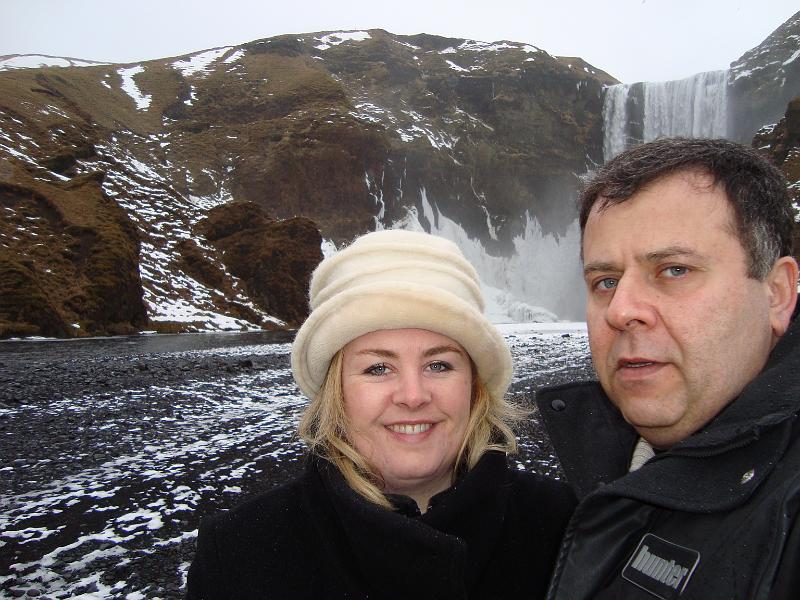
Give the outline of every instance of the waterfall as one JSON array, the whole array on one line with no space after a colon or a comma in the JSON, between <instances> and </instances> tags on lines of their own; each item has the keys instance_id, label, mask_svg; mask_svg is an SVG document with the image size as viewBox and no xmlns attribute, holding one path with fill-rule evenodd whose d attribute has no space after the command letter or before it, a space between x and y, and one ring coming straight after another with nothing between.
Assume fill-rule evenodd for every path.
<instances>
[{"instance_id":1,"label":"waterfall","mask_svg":"<svg viewBox=\"0 0 800 600\"><path fill-rule=\"evenodd\" d=\"M644 140L648 141L661 137L685 136L690 137L725 137L726 133L727 70L700 73L685 79L645 84L644 123Z\"/></svg>"},{"instance_id":2,"label":"waterfall","mask_svg":"<svg viewBox=\"0 0 800 600\"><path fill-rule=\"evenodd\" d=\"M547 322L561 319L580 320L584 318L585 296L580 256L580 233L577 221L573 221L564 234L559 236L543 232L535 216L526 215L526 228L522 235L513 239L515 252L507 257L489 255L480 241L470 237L460 224L439 213L434 204L428 199L426 189L420 189L422 214L418 215L416 207L410 208L406 217L392 224L391 229L398 228L425 231L418 217L423 216L430 225L430 233L455 242L475 268L479 276L487 303L487 315L493 322Z\"/></svg>"},{"instance_id":3,"label":"waterfall","mask_svg":"<svg viewBox=\"0 0 800 600\"><path fill-rule=\"evenodd\" d=\"M608 160L623 150L632 141L640 140L646 142L662 137L727 137L727 105L728 69L701 73L684 79L661 82L644 82L631 85L622 84L606 87L603 109L604 129L604 158ZM630 104L641 105L641 109L631 114Z\"/></svg>"},{"instance_id":4,"label":"waterfall","mask_svg":"<svg viewBox=\"0 0 800 600\"><path fill-rule=\"evenodd\" d=\"M630 86L626 84L618 84L606 88L603 105L602 114L605 128L604 143L603 149L606 160L617 155L626 148L629 138L628 133L627 100Z\"/></svg>"}]
</instances>

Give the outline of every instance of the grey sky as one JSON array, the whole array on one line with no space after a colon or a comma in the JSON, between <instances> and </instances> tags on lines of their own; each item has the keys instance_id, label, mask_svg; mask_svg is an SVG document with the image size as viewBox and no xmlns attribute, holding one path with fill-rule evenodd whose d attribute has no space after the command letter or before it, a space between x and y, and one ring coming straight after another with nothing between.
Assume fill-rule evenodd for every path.
<instances>
[{"instance_id":1,"label":"grey sky","mask_svg":"<svg viewBox=\"0 0 800 600\"><path fill-rule=\"evenodd\" d=\"M624 82L678 79L702 71L721 69L756 45L800 8L795 0L512 0L404 0L400 2L315 0L277 1L229 0L0 0L0 55L34 53L113 62L131 62L178 55L219 46L233 45L279 34L328 30L382 28L397 34L429 33L487 41L508 40L530 43L555 55L578 56Z\"/></svg>"}]
</instances>

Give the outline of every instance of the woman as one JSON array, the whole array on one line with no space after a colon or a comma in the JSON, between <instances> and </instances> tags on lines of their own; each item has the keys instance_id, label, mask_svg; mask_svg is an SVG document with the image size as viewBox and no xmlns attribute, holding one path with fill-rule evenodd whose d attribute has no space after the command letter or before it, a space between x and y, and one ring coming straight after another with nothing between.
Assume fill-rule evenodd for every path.
<instances>
[{"instance_id":1,"label":"woman","mask_svg":"<svg viewBox=\"0 0 800 600\"><path fill-rule=\"evenodd\" d=\"M476 273L453 243L427 234L404 231L383 231L367 234L318 266L311 281L311 314L297 334L292 351L292 369L297 384L311 400L301 420L300 433L311 449L305 473L298 479L255 498L201 526L196 556L188 574L189 599L243 598L313 599L324 598L432 598L443 599L542 598L564 527L575 502L564 484L509 468L505 456L517 447L508 423L516 413L503 399L511 377L511 354L499 333L483 315L483 301Z\"/></svg>"}]
</instances>

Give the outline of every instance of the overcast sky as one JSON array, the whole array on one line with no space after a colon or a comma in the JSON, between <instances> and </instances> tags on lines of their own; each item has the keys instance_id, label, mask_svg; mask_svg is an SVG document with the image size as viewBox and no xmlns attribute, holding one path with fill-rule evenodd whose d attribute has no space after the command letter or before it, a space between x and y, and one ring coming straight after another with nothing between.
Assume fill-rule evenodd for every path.
<instances>
[{"instance_id":1,"label":"overcast sky","mask_svg":"<svg viewBox=\"0 0 800 600\"><path fill-rule=\"evenodd\" d=\"M251 0L1 0L0 55L36 53L113 62L131 62L180 55L208 48L238 44L283 33L380 28L399 34L428 33L487 41L507 40L530 43L555 55L578 56L624 82L669 80L685 77L701 71L722 69L760 42L800 8L797 0L439 0L366 1L308 0L255 1Z\"/></svg>"}]
</instances>

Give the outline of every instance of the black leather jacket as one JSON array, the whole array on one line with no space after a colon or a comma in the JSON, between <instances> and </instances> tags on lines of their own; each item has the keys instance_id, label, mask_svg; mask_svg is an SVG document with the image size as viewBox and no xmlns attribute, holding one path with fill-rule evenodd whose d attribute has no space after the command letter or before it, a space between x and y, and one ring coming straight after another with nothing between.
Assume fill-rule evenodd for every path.
<instances>
[{"instance_id":1,"label":"black leather jacket","mask_svg":"<svg viewBox=\"0 0 800 600\"><path fill-rule=\"evenodd\" d=\"M800 597L800 350L800 328L796 320L773 351L765 370L721 413L702 430L656 456L636 472L626 473L637 435L608 400L597 383L586 383L544 390L537 395L537 402L563 467L581 502L568 525L548 594L550 599L643 599L661 598L758 600Z\"/></svg>"}]
</instances>

